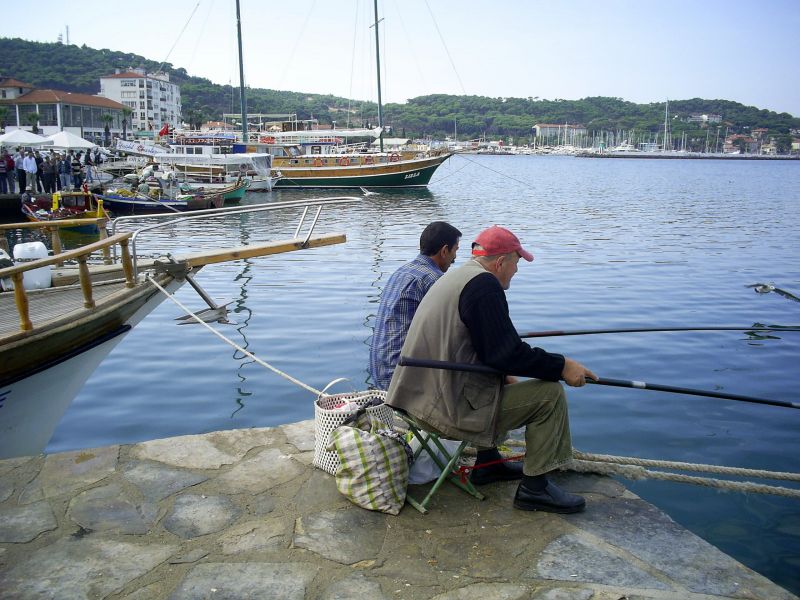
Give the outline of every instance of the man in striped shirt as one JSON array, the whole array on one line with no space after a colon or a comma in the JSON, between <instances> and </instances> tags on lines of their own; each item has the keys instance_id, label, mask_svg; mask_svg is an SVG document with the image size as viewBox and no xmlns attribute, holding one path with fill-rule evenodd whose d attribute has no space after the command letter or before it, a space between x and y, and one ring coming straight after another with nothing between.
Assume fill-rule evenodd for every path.
<instances>
[{"instance_id":1,"label":"man in striped shirt","mask_svg":"<svg viewBox=\"0 0 800 600\"><path fill-rule=\"evenodd\" d=\"M389 279L381 295L371 346L369 370L373 386L384 390L388 388L412 319L421 300L433 284L455 261L461 235L460 231L446 222L437 221L429 224L423 231L420 238L420 254L412 261L399 268Z\"/></svg>"}]
</instances>

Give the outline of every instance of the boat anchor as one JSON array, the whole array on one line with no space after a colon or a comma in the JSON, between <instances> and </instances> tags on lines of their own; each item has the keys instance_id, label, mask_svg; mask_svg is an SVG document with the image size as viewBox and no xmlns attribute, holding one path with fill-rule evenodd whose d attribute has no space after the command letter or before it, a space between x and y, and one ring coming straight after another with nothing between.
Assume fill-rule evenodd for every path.
<instances>
[{"instance_id":1,"label":"boat anchor","mask_svg":"<svg viewBox=\"0 0 800 600\"><path fill-rule=\"evenodd\" d=\"M192 275L188 273L185 276L187 281L207 304L209 308L198 311L193 314L198 317L204 322L208 323L217 322L223 324L232 324L226 317L229 311L227 307L232 301L232 300L219 305L210 297L194 279ZM187 314L175 319L182 322L178 325L197 323L191 314Z\"/></svg>"}]
</instances>

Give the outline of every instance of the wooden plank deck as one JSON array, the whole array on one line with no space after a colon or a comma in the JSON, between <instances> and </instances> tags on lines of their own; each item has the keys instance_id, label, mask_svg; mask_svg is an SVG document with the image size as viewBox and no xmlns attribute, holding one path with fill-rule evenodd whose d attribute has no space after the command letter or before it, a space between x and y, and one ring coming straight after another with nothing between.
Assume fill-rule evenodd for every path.
<instances>
[{"instance_id":1,"label":"wooden plank deck","mask_svg":"<svg viewBox=\"0 0 800 600\"><path fill-rule=\"evenodd\" d=\"M72 285L38 290L28 290L30 318L35 329L50 321L57 319L62 319L73 313L77 317L86 310L83 306L83 295L80 285ZM0 293L0 344L5 338L20 333L20 323L13 291ZM99 302L115 293L125 289L125 279L116 281L100 283L93 286L92 291L95 302Z\"/></svg>"}]
</instances>

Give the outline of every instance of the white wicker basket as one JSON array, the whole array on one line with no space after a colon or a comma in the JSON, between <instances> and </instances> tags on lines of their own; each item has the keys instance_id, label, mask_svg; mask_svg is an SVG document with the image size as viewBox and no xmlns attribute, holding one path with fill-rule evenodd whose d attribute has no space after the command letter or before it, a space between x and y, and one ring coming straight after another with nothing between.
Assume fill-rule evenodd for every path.
<instances>
[{"instance_id":1,"label":"white wicker basket","mask_svg":"<svg viewBox=\"0 0 800 600\"><path fill-rule=\"evenodd\" d=\"M334 452L326 450L331 432L339 426L359 409L374 399L384 400L387 392L380 390L367 390L369 391L354 392L331 395L323 394L315 401L315 448L313 465L335 476L340 463L338 455ZM393 428L394 414L391 408L385 404L367 408L367 414Z\"/></svg>"}]
</instances>

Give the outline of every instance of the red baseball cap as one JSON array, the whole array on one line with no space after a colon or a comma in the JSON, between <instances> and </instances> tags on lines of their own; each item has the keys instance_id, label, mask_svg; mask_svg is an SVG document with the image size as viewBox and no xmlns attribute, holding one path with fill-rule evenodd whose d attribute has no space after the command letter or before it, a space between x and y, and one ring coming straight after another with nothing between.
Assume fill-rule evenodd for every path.
<instances>
[{"instance_id":1,"label":"red baseball cap","mask_svg":"<svg viewBox=\"0 0 800 600\"><path fill-rule=\"evenodd\" d=\"M480 233L473 243L472 254L476 256L492 256L516 252L527 261L531 262L534 258L532 254L523 248L518 238L509 230L499 226L495 225ZM475 245L479 245L482 248L476 248Z\"/></svg>"}]
</instances>

